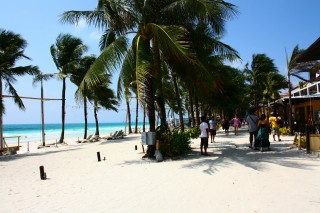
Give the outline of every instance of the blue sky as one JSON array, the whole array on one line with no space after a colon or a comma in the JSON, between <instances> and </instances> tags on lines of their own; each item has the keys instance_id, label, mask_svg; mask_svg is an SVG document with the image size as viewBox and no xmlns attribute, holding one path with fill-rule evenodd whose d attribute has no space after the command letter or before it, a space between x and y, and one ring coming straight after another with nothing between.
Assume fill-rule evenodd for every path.
<instances>
[{"instance_id":1,"label":"blue sky","mask_svg":"<svg viewBox=\"0 0 320 213\"><path fill-rule=\"evenodd\" d=\"M226 23L226 32L222 40L238 51L243 60L231 64L241 69L247 62L251 62L253 54L263 53L272 58L282 74L286 76L286 61L285 48L289 54L297 43L300 48L306 48L314 42L320 35L319 15L320 1L315 0L231 0L229 2L238 6L239 14L233 19ZM9 1L1 0L0 27L21 35L28 43L25 54L33 59L30 61L20 61L19 64L29 65L30 64L38 66L43 73L53 73L57 72L50 53L50 46L55 43L57 36L61 33L69 33L82 39L85 44L89 46L88 54L99 54L98 44L101 32L97 29L87 27L84 22L77 26L59 23L59 16L64 12L70 10L91 10L95 8L97 1L61 0L50 1L34 0L27 0ZM6 113L4 117L4 124L21 123L41 123L40 101L30 100L25 99L24 102L27 109L21 112L10 99L5 99ZM68 80L67 84L66 123L83 123L83 109L77 105L74 100L75 87ZM32 77L22 77L14 84L20 96L40 97L40 85L32 87ZM45 123L61 123L61 103L57 101L46 101L45 106ZM104 110L99 112L99 122L125 122L125 105L121 104L118 113ZM51 80L44 83L45 98L61 98L62 81ZM88 118L90 123L94 121L92 110L89 110ZM116 82L116 74L113 81Z\"/></svg>"}]
</instances>

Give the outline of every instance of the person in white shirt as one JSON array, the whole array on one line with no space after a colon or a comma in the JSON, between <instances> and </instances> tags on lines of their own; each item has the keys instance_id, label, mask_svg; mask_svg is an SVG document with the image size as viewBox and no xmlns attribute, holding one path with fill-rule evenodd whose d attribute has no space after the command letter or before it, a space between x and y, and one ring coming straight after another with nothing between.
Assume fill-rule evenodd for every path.
<instances>
[{"instance_id":1,"label":"person in white shirt","mask_svg":"<svg viewBox=\"0 0 320 213\"><path fill-rule=\"evenodd\" d=\"M203 155L208 156L207 152L208 144L209 130L209 126L207 122L206 121L205 115L201 117L200 132L201 130L200 138L201 140L200 145L201 155Z\"/></svg>"},{"instance_id":2,"label":"person in white shirt","mask_svg":"<svg viewBox=\"0 0 320 213\"><path fill-rule=\"evenodd\" d=\"M214 119L214 116L212 116L211 120L209 120L210 129L211 143L216 142L214 141L216 134L216 126L218 122Z\"/></svg>"}]
</instances>

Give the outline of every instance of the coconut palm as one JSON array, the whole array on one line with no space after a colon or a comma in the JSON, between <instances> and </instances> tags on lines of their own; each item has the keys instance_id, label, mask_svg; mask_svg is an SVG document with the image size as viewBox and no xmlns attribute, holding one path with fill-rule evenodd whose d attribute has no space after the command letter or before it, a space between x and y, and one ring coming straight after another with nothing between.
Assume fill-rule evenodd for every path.
<instances>
[{"instance_id":1,"label":"coconut palm","mask_svg":"<svg viewBox=\"0 0 320 213\"><path fill-rule=\"evenodd\" d=\"M60 34L57 38L55 44L51 45L50 49L53 60L59 72L59 78L63 80L62 95L62 129L60 138L58 143L63 143L64 137L65 113L65 104L66 82L66 78L73 72L77 69L83 53L87 51L87 46L83 44L82 40L73 36L69 34Z\"/></svg>"},{"instance_id":2,"label":"coconut palm","mask_svg":"<svg viewBox=\"0 0 320 213\"><path fill-rule=\"evenodd\" d=\"M273 61L273 60L264 54L254 54L252 57L251 67L249 69L249 64L247 63L244 68L243 72L246 77L246 79L249 83L251 86L251 94L253 98L254 96L254 106L258 108L258 102L262 97L262 91L264 90L264 86L263 83L269 73L276 73L279 71L278 70Z\"/></svg>"},{"instance_id":3,"label":"coconut palm","mask_svg":"<svg viewBox=\"0 0 320 213\"><path fill-rule=\"evenodd\" d=\"M292 123L292 113L291 94L291 76L297 77L298 78L304 81L309 81L302 76L301 77L301 73L312 72L313 68L316 64L316 62L312 62L298 63L296 61L297 57L305 50L301 49L300 49L298 45L296 45L293 50L289 58L286 50L286 54L287 70L288 86L289 100L288 106L289 104L288 117L288 123L290 128L291 134L293 134Z\"/></svg>"},{"instance_id":4,"label":"coconut palm","mask_svg":"<svg viewBox=\"0 0 320 213\"><path fill-rule=\"evenodd\" d=\"M286 78L282 75L278 73L269 73L266 77L265 81L263 81L264 88L263 93L263 99L267 102L267 106L268 114L269 116L270 102L273 101L273 107L274 107L273 111L275 111L276 103L275 105L275 100L278 100L280 97L280 90L286 88L287 88L287 82Z\"/></svg>"},{"instance_id":5,"label":"coconut palm","mask_svg":"<svg viewBox=\"0 0 320 213\"><path fill-rule=\"evenodd\" d=\"M103 108L107 110L112 110L117 112L117 108L119 104L118 100L113 90L111 89L110 88L111 82L110 80L111 76L107 74L103 74L105 75L101 77L101 79L105 79L103 83L93 88L93 89L88 97L88 98L92 103L93 101L94 109L94 115L95 119L96 129L95 135L99 135L99 125L98 118L97 114L100 108Z\"/></svg>"},{"instance_id":6,"label":"coconut palm","mask_svg":"<svg viewBox=\"0 0 320 213\"><path fill-rule=\"evenodd\" d=\"M31 75L37 74L39 71L37 66L16 66L16 62L21 59L26 59L31 60L23 53L28 43L20 35L0 28L0 150L4 149L3 148L3 131L2 126L3 122L2 117L5 112L5 108L4 104L2 90L3 92L3 83L5 86L5 91L9 92L20 109L25 110L25 107L22 101L13 85L17 81L16 76Z\"/></svg>"},{"instance_id":7,"label":"coconut palm","mask_svg":"<svg viewBox=\"0 0 320 213\"><path fill-rule=\"evenodd\" d=\"M186 44L185 39L181 40L186 31L180 27L169 26L168 24L172 24L173 20L177 20L177 14L185 14L177 23L182 24L188 22L192 22L198 18L203 18L211 27L211 28L219 33L222 31L220 27L233 11L233 5L220 1L156 1L152 0L146 1L120 1L111 0L107 1L99 1L96 11L70 11L63 14L62 21L72 23L77 23L81 18L85 18L89 24L101 27L107 27L106 34L120 35L124 32L131 32L128 30L135 30L137 37L135 45L136 49L136 53L144 52L143 55L136 54L137 60L144 59L137 64L138 69L136 70L138 78L137 79L143 89L143 84L148 82L147 70L152 67L152 57L146 53L150 52L150 41L154 39L157 43L162 51L165 50L175 54L176 59L181 59L182 53L186 53L186 46L181 44ZM107 54L107 47L102 54L100 62L106 62L107 57L111 58L111 54ZM108 60L109 62L104 65L108 67L114 65L113 60ZM148 91L146 91L148 98L152 98ZM118 42L113 48L117 47L122 42ZM118 58L123 54L116 54ZM158 25L163 23L168 25ZM148 102L152 105L153 101ZM153 122L150 121L151 127ZM141 76L142 70L144 72Z\"/></svg>"},{"instance_id":8,"label":"coconut palm","mask_svg":"<svg viewBox=\"0 0 320 213\"><path fill-rule=\"evenodd\" d=\"M120 101L124 96L127 108L127 116L126 116L128 124L129 130L129 134L132 133L131 122L130 101L132 98L132 90L136 95L136 89L137 87L135 79L134 53L133 53L132 49L129 49L128 53L125 58L119 75L117 87L117 96ZM136 118L136 124L135 133L137 133L137 117ZM136 109L136 114L138 110L139 109Z\"/></svg>"},{"instance_id":9,"label":"coconut palm","mask_svg":"<svg viewBox=\"0 0 320 213\"><path fill-rule=\"evenodd\" d=\"M72 71L72 74L70 78L70 81L79 87L87 71L95 60L97 58L93 55L89 55L82 58L79 63L79 67L76 69ZM87 121L87 97L88 89L85 84L81 93L76 93L76 98L77 102L82 103L83 103L84 113L84 137L82 138L86 139L87 137L88 122Z\"/></svg>"},{"instance_id":10,"label":"coconut palm","mask_svg":"<svg viewBox=\"0 0 320 213\"><path fill-rule=\"evenodd\" d=\"M54 74L45 74L41 72L37 73L33 79L33 85L36 86L39 81L41 85L41 105L42 123L42 141L44 147L45 145L45 140L44 123L44 94L43 85L43 81L46 81L54 77Z\"/></svg>"},{"instance_id":11,"label":"coconut palm","mask_svg":"<svg viewBox=\"0 0 320 213\"><path fill-rule=\"evenodd\" d=\"M190 43L187 38L187 28L183 25L201 20L210 25L211 29L219 34L224 30L219 29L227 19L232 15L234 10L234 6L223 1L213 0L209 1L201 0L191 0L187 1L175 0L155 1L157 0L135 1L111 0L100 0L96 10L92 11L70 11L63 14L62 19L63 22L78 23L81 18L84 18L88 24L104 28L108 38L115 36L114 42L106 47L91 67L85 78L86 82L91 85L100 83L98 76L102 69L110 72L115 71L127 53L128 45L128 41L125 37L126 33L135 33L132 45L134 51L136 76L138 97L141 102L145 102L149 119L150 131L155 131L155 94L162 84L161 74L160 57L164 60L168 58L162 56L168 53L174 62L185 63L193 59L194 55L190 54Z\"/></svg>"}]
</instances>

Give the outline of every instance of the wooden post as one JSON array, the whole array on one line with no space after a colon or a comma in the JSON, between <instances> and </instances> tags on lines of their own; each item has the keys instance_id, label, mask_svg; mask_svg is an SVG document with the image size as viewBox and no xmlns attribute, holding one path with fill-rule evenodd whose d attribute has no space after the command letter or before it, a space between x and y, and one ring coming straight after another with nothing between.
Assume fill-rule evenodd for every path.
<instances>
[{"instance_id":1,"label":"wooden post","mask_svg":"<svg viewBox=\"0 0 320 213\"><path fill-rule=\"evenodd\" d=\"M97 156L99 163L101 161L100 154L100 152L97 152Z\"/></svg>"},{"instance_id":2,"label":"wooden post","mask_svg":"<svg viewBox=\"0 0 320 213\"><path fill-rule=\"evenodd\" d=\"M41 180L45 180L46 178L46 173L44 171L44 166L40 166L40 176Z\"/></svg>"}]
</instances>

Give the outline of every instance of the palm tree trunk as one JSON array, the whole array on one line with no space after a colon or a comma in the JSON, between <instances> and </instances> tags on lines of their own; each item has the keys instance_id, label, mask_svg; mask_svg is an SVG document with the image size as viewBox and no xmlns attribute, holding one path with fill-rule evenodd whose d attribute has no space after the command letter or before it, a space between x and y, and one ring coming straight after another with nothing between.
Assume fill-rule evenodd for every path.
<instances>
[{"instance_id":1,"label":"palm tree trunk","mask_svg":"<svg viewBox=\"0 0 320 213\"><path fill-rule=\"evenodd\" d=\"M200 116L199 113L200 115L199 108L199 103L197 98L195 95L195 100L196 114L196 125L197 127L200 123Z\"/></svg>"},{"instance_id":2,"label":"palm tree trunk","mask_svg":"<svg viewBox=\"0 0 320 213\"><path fill-rule=\"evenodd\" d=\"M290 130L290 135L293 135L292 116L292 108L291 93L291 86L290 73L288 70L287 74L288 80L288 90L289 94L288 113L288 123Z\"/></svg>"},{"instance_id":3,"label":"palm tree trunk","mask_svg":"<svg viewBox=\"0 0 320 213\"><path fill-rule=\"evenodd\" d=\"M163 96L162 77L161 67L161 63L159 49L158 42L157 42L155 37L153 37L152 42L154 61L155 78L158 79L157 92L157 96L156 100L159 108L160 120L160 125L161 127L165 127L167 126L166 117L165 104Z\"/></svg>"},{"instance_id":4,"label":"palm tree trunk","mask_svg":"<svg viewBox=\"0 0 320 213\"><path fill-rule=\"evenodd\" d=\"M155 102L154 81L154 74L155 74L153 69L151 69L145 76L145 80L144 85L145 85L144 89L145 95L146 108L149 121L149 131L151 132L155 132ZM152 55L150 47L151 47L150 42L149 40L141 40L141 44L145 47L146 52L143 53L148 56ZM146 154L145 156L149 158L150 158L154 157L155 151L155 145L148 145Z\"/></svg>"},{"instance_id":5,"label":"palm tree trunk","mask_svg":"<svg viewBox=\"0 0 320 213\"><path fill-rule=\"evenodd\" d=\"M41 79L41 120L42 124L41 122L42 126L41 124L42 130L42 143L44 147L45 145L45 135L44 120L44 102L43 97L44 99L43 83L43 79Z\"/></svg>"},{"instance_id":6,"label":"palm tree trunk","mask_svg":"<svg viewBox=\"0 0 320 213\"><path fill-rule=\"evenodd\" d=\"M84 116L85 120L84 135L84 139L88 138L87 137L87 128L88 130L87 116L88 112L87 114L87 99L85 95L84 97Z\"/></svg>"},{"instance_id":7,"label":"palm tree trunk","mask_svg":"<svg viewBox=\"0 0 320 213\"><path fill-rule=\"evenodd\" d=\"M95 100L94 105L94 114L95 122L96 130L95 135L99 136L100 135L99 132L99 125L97 113L98 105L97 107L97 103Z\"/></svg>"},{"instance_id":8,"label":"palm tree trunk","mask_svg":"<svg viewBox=\"0 0 320 213\"><path fill-rule=\"evenodd\" d=\"M178 106L179 117L180 123L181 132L185 131L184 130L184 126L183 115L181 105L180 97L177 81L175 73L172 70L172 76L175 92L176 99Z\"/></svg>"},{"instance_id":9,"label":"palm tree trunk","mask_svg":"<svg viewBox=\"0 0 320 213\"><path fill-rule=\"evenodd\" d=\"M146 103L147 112L149 120L149 131L151 132L155 132L155 109L154 100L153 81L152 77L150 78L148 78L146 84L146 98L147 96L146 100L147 105ZM146 157L150 158L154 157L155 151L155 145L148 145L146 155Z\"/></svg>"},{"instance_id":10,"label":"palm tree trunk","mask_svg":"<svg viewBox=\"0 0 320 213\"><path fill-rule=\"evenodd\" d=\"M127 116L128 120L129 134L133 133L132 132L131 123L131 117L130 106L129 101L126 101L127 109Z\"/></svg>"},{"instance_id":11,"label":"palm tree trunk","mask_svg":"<svg viewBox=\"0 0 320 213\"><path fill-rule=\"evenodd\" d=\"M136 114L135 127L135 133L137 134L138 133L137 129L138 121L138 98L136 98Z\"/></svg>"},{"instance_id":12,"label":"palm tree trunk","mask_svg":"<svg viewBox=\"0 0 320 213\"><path fill-rule=\"evenodd\" d=\"M193 96L191 91L189 88L189 98L190 112L191 119L192 125L190 126L194 127L195 125L194 109L193 104Z\"/></svg>"},{"instance_id":13,"label":"palm tree trunk","mask_svg":"<svg viewBox=\"0 0 320 213\"><path fill-rule=\"evenodd\" d=\"M2 111L0 113L0 151L3 150L4 146L3 137L3 109L2 107ZM0 77L0 104L3 106L2 89L2 80Z\"/></svg>"},{"instance_id":14,"label":"palm tree trunk","mask_svg":"<svg viewBox=\"0 0 320 213\"><path fill-rule=\"evenodd\" d=\"M61 134L60 138L59 143L63 143L64 139L65 122L65 104L66 98L65 100L66 86L66 79L67 78L63 77L63 81L62 96L62 127Z\"/></svg>"}]
</instances>

